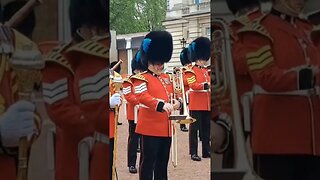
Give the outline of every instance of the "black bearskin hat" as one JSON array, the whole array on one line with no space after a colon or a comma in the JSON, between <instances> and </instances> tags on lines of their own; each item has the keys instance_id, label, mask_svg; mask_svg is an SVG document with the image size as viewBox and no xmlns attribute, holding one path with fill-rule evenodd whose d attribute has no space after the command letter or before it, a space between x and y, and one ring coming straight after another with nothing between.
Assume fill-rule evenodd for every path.
<instances>
[{"instance_id":1,"label":"black bearskin hat","mask_svg":"<svg viewBox=\"0 0 320 180\"><path fill-rule=\"evenodd\" d=\"M208 61L210 57L210 49L211 43L209 39L205 37L199 37L196 39L189 45L188 50L188 57L191 62L195 62L195 61L200 59Z\"/></svg>"},{"instance_id":2,"label":"black bearskin hat","mask_svg":"<svg viewBox=\"0 0 320 180\"><path fill-rule=\"evenodd\" d=\"M190 64L191 62L188 57L188 48L185 48L181 51L180 56L180 61L183 66L187 65L185 64Z\"/></svg>"},{"instance_id":3,"label":"black bearskin hat","mask_svg":"<svg viewBox=\"0 0 320 180\"><path fill-rule=\"evenodd\" d=\"M83 25L87 25L90 27L96 26L97 27L106 28L106 30L109 30L109 7L107 2L104 2L107 0L71 0L70 2L69 11L69 15L71 26L71 31L72 35L74 35L77 29Z\"/></svg>"},{"instance_id":4,"label":"black bearskin hat","mask_svg":"<svg viewBox=\"0 0 320 180\"><path fill-rule=\"evenodd\" d=\"M147 67L146 66L142 64L141 59L141 54L140 50L138 51L137 52L132 60L131 65L132 72L135 70L139 70L143 71L147 70Z\"/></svg>"},{"instance_id":5,"label":"black bearskin hat","mask_svg":"<svg viewBox=\"0 0 320 180\"><path fill-rule=\"evenodd\" d=\"M152 31L146 35L141 45L141 58L142 62L146 67L148 64L148 62L153 63L158 63L162 64L170 61L172 55L173 47L173 42L172 37L170 33L166 31Z\"/></svg>"},{"instance_id":6,"label":"black bearskin hat","mask_svg":"<svg viewBox=\"0 0 320 180\"><path fill-rule=\"evenodd\" d=\"M250 7L251 6L260 5L260 0L226 0L229 10L234 14L235 14L240 10L244 8Z\"/></svg>"}]
</instances>

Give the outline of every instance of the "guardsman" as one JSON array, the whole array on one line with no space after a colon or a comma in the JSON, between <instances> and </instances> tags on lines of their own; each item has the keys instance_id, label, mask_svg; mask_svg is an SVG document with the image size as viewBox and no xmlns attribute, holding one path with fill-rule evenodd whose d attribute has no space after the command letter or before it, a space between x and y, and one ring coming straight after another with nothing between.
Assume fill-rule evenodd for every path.
<instances>
[{"instance_id":1,"label":"guardsman","mask_svg":"<svg viewBox=\"0 0 320 180\"><path fill-rule=\"evenodd\" d=\"M36 124L34 120L36 107L33 102L22 100L18 100L17 77L10 64L12 54L23 49L24 49L30 52L22 52L28 54L33 54L32 51L38 51L38 46L27 37L29 34L22 35L23 32L19 32L7 26L0 26L1 30L1 43L8 45L1 48L2 57L0 60L0 129L0 175L1 179L12 180L17 180L17 165L19 139L23 137L31 137L36 131ZM18 25L25 30L26 24L22 25L10 19L10 25L12 23ZM28 57L32 59L22 56L25 54L18 54L26 60L31 60L35 57ZM16 18L20 20L24 18L18 17Z\"/></svg>"},{"instance_id":2,"label":"guardsman","mask_svg":"<svg viewBox=\"0 0 320 180\"><path fill-rule=\"evenodd\" d=\"M137 119L135 119L135 108L137 108L139 104L139 103L134 93L134 88L133 83L134 79L130 78L134 75L141 73L146 70L146 67L142 64L140 59L141 55L139 50L135 55L136 56L132 59L131 66L131 67L133 74L124 79L123 86L123 93L125 98L128 102L127 107L127 117L129 125L129 133L127 151L127 158L128 162L127 163L129 170L130 173L137 173L136 165L137 153L139 138L140 135L135 132L136 128L136 123Z\"/></svg>"},{"instance_id":3,"label":"guardsman","mask_svg":"<svg viewBox=\"0 0 320 180\"><path fill-rule=\"evenodd\" d=\"M245 108L241 102L241 101L244 94L247 93L245 97L250 101L250 96L247 96L252 89L253 84L250 76L249 75L247 66L244 60L245 58L245 52L243 52L243 48L242 42L238 40L237 35L237 31L242 28L264 16L260 8L260 0L245 0L241 1L233 0L226 0L229 10L234 14L235 18L230 24L230 33L231 37L232 53L236 78L236 82L240 107L244 113L243 108L251 109L251 104L247 104ZM213 144L214 151L219 154L224 153L223 160L223 167L232 167L234 163L234 157L233 136L230 136L231 124L228 117L232 116L230 113L232 110L230 102L228 105L219 105L219 116L214 119L214 128L213 132L215 135L215 141ZM251 123L248 119L244 120L242 113L243 123ZM249 130L245 128L246 135L247 137Z\"/></svg>"},{"instance_id":4,"label":"guardsman","mask_svg":"<svg viewBox=\"0 0 320 180\"><path fill-rule=\"evenodd\" d=\"M164 67L164 63L169 62L171 58L173 49L173 43L171 34L165 31L152 31L146 35L140 48L141 56L141 61L149 68L146 72L133 76L136 96L140 104L138 116L138 121L135 132L141 135L141 154L139 172L139 179L142 180L163 179L168 179L168 175L167 168L170 154L171 138L171 123L169 119L169 116L173 110L180 108L181 103L178 100L170 98L173 93L173 85L168 74L163 73Z\"/></svg>"},{"instance_id":5,"label":"guardsman","mask_svg":"<svg viewBox=\"0 0 320 180\"><path fill-rule=\"evenodd\" d=\"M91 166L97 168L90 168L90 178L99 178L103 179L107 178L105 171L108 166L108 153L99 153L108 150L107 144L108 124L106 121L107 113L105 107L107 100L107 70L104 71L101 69L107 67L108 61L107 57L108 53L109 38L107 34L108 28L105 17L108 12L107 7L103 5L103 1L96 0L92 1L87 1L71 0L69 13L73 38L73 42L67 45L53 50L53 60L51 64L45 72L44 92L50 117L57 127L56 140L56 179L79 179L79 165L78 148L78 144L83 138L93 136L95 137L95 143L92 149ZM86 64L89 60L92 64ZM84 66L89 67L85 71Z\"/></svg>"},{"instance_id":6,"label":"guardsman","mask_svg":"<svg viewBox=\"0 0 320 180\"><path fill-rule=\"evenodd\" d=\"M188 48L188 55L191 61L196 63L191 69L186 69L185 73L190 90L189 97L189 108L191 117L195 118L197 121L191 124L189 130L189 151L192 160L197 161L201 161L201 159L198 155L198 131L201 131L202 149L202 157L206 158L210 157L210 115L211 117L210 110L211 106L210 101L211 96L210 91L210 76L206 67L204 66L210 57L210 46L211 44L209 39L204 37L199 37L190 44Z\"/></svg>"},{"instance_id":7,"label":"guardsman","mask_svg":"<svg viewBox=\"0 0 320 180\"><path fill-rule=\"evenodd\" d=\"M18 151L19 139L22 137L29 136L33 135L35 131L34 114L36 107L32 102L22 100L16 101L17 96L16 81L14 73L9 64L10 63L9 54L5 53L12 53L19 48L26 47L33 49L37 47L33 42L21 34L7 27L1 26L2 32L7 32L7 34L1 34L3 40L8 40L7 42L10 48L6 50L13 50L7 52L3 51L1 52L2 56L0 66L0 113L0 135L1 139L0 144L0 177L3 179L12 180L16 180L17 170L17 164L16 160L18 157ZM11 42L15 45L9 43Z\"/></svg>"},{"instance_id":8,"label":"guardsman","mask_svg":"<svg viewBox=\"0 0 320 180\"><path fill-rule=\"evenodd\" d=\"M78 17L78 23L81 25L77 31L81 33L85 41L77 44L69 48L66 53L66 56L74 68L74 92L76 95L76 103L78 104L86 119L83 123L87 126L87 132L93 130L94 143L92 147L90 161L90 166L89 170L90 174L90 179L95 180L103 180L108 178L108 174L105 172L109 165L109 154L107 153L109 149L109 124L106 119L108 116L108 111L106 111L106 104L108 104L108 77L109 73L107 68L109 63L109 50L111 39L109 31L108 21L105 16L109 11L106 1L96 0L91 1L74 0L73 4L75 8L78 4L79 9L73 9L71 17Z\"/></svg>"},{"instance_id":9,"label":"guardsman","mask_svg":"<svg viewBox=\"0 0 320 180\"><path fill-rule=\"evenodd\" d=\"M246 58L244 63L246 63L254 85L253 91L254 95L252 117L252 135L251 139L252 147L252 151L256 159L255 166L256 173L265 179L319 179L320 157L320 114L318 110L320 106L319 98L318 98L320 55L318 50L311 40L310 35L312 30L312 26L308 21L299 18L306 2L305 0L274 0L272 9L270 13L256 22L244 27L238 31L239 40L244 43Z\"/></svg>"}]
</instances>

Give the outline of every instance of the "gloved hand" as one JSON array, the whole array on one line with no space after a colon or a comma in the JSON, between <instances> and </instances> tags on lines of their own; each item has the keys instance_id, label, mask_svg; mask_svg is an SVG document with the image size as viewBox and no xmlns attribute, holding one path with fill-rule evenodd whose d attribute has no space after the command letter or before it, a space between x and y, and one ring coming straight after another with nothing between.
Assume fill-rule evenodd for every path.
<instances>
[{"instance_id":1,"label":"gloved hand","mask_svg":"<svg viewBox=\"0 0 320 180\"><path fill-rule=\"evenodd\" d=\"M110 105L110 108L115 108L116 106L121 104L122 98L121 100L121 95L118 93L116 93L112 95L110 99L110 103L109 101Z\"/></svg>"},{"instance_id":2,"label":"gloved hand","mask_svg":"<svg viewBox=\"0 0 320 180\"><path fill-rule=\"evenodd\" d=\"M229 146L230 137L231 129L231 121L229 115L223 113L216 117L215 119L212 123L211 121L212 135L211 139L212 143L212 146L215 153L220 154L224 153L227 149Z\"/></svg>"},{"instance_id":3,"label":"gloved hand","mask_svg":"<svg viewBox=\"0 0 320 180\"><path fill-rule=\"evenodd\" d=\"M175 99L173 99L173 106L174 110L178 110L179 109L181 105L180 101L179 101Z\"/></svg>"},{"instance_id":4,"label":"gloved hand","mask_svg":"<svg viewBox=\"0 0 320 180\"><path fill-rule=\"evenodd\" d=\"M169 103L165 103L163 107L163 110L167 112L168 113L172 113L170 112L174 111L174 107Z\"/></svg>"},{"instance_id":5,"label":"gloved hand","mask_svg":"<svg viewBox=\"0 0 320 180\"><path fill-rule=\"evenodd\" d=\"M0 117L0 127L1 141L3 146L8 147L14 147L18 146L19 142L19 138L27 136L31 137L35 130L34 117L35 105L30 102L26 101L18 101L9 107L7 111Z\"/></svg>"},{"instance_id":6,"label":"gloved hand","mask_svg":"<svg viewBox=\"0 0 320 180\"><path fill-rule=\"evenodd\" d=\"M298 73L299 77L299 89L302 90L314 88L315 82L315 77L314 77L312 68L303 68L301 69L300 69Z\"/></svg>"}]
</instances>

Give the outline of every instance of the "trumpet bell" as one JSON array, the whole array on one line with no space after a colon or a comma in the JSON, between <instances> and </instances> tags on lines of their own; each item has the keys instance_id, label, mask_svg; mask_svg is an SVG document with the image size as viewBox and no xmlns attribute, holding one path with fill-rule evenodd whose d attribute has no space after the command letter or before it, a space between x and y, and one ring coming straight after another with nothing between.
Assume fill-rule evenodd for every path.
<instances>
[{"instance_id":1,"label":"trumpet bell","mask_svg":"<svg viewBox=\"0 0 320 180\"><path fill-rule=\"evenodd\" d=\"M196 122L196 119L191 117L192 116L187 116L185 119L181 120L177 120L177 123L180 124L190 124Z\"/></svg>"},{"instance_id":2,"label":"trumpet bell","mask_svg":"<svg viewBox=\"0 0 320 180\"><path fill-rule=\"evenodd\" d=\"M187 118L187 115L170 115L169 118L169 120L183 120Z\"/></svg>"}]
</instances>

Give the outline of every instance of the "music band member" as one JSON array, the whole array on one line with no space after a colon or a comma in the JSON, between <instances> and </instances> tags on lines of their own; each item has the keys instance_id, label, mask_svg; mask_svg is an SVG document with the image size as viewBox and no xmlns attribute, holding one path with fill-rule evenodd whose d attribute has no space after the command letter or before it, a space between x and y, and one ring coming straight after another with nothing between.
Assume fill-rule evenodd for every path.
<instances>
[{"instance_id":1,"label":"music band member","mask_svg":"<svg viewBox=\"0 0 320 180\"><path fill-rule=\"evenodd\" d=\"M254 93L252 119L252 136L251 134L252 151L255 157L255 170L263 179L319 179L320 161L320 115L318 110L320 107L319 95L315 88L319 86L319 74L316 70L320 65L320 53L310 37L312 29L312 25L306 20L298 18L305 6L306 0L273 0L273 4L271 12L259 20L238 31L239 41L243 42L246 56L245 62L247 66L254 85L253 91Z\"/></svg>"},{"instance_id":2,"label":"music band member","mask_svg":"<svg viewBox=\"0 0 320 180\"><path fill-rule=\"evenodd\" d=\"M229 24L230 30L230 35L232 47L232 58L234 65L236 78L236 82L238 94L238 101L240 105L242 121L242 123L251 123L244 120L242 112L244 112L243 109L248 108L250 109L250 105L245 107L243 107L241 102L242 96L246 93L250 93L253 86L251 78L249 75L247 66L245 62L245 52L243 52L242 43L238 41L237 32L242 28L252 23L256 20L260 18L264 15L261 11L260 4L260 0L245 0L241 1L233 0L226 0L229 9L233 14L236 18ZM219 105L219 113L220 115L215 118L213 123L213 132L215 141L212 146L213 146L215 153L223 154L223 161L222 166L225 168L230 168L234 166L234 149L233 136L230 136L231 129L230 122L228 122L232 109L230 102L228 105ZM246 140L249 134L248 130L246 128L245 132ZM221 96L230 96L228 94Z\"/></svg>"},{"instance_id":3,"label":"music band member","mask_svg":"<svg viewBox=\"0 0 320 180\"><path fill-rule=\"evenodd\" d=\"M134 109L136 105L139 105L139 103L134 92L134 88L133 84L134 80L132 77L133 76L140 73L144 72L147 68L142 64L140 59L141 55L140 56L140 51L138 51L133 58L131 63L131 67L133 74L124 79L123 86L123 93L125 98L128 102L127 107L127 118L129 125L129 134L128 139L127 154L127 158L128 162L127 163L129 170L130 173L137 173L136 165L137 153L138 145L140 137L140 135L135 132L136 128Z\"/></svg>"},{"instance_id":4,"label":"music band member","mask_svg":"<svg viewBox=\"0 0 320 180\"><path fill-rule=\"evenodd\" d=\"M107 115L106 107L107 101L107 71L105 68L109 63L107 55L109 47L108 26L104 15L108 13L107 7L99 0L90 1L72 0L70 3L69 14L71 25L71 32L73 36L73 41L65 46L59 47L53 51L51 63L47 63L47 67L43 73L44 80L43 85L45 99L47 110L51 120L56 124L56 147L55 151L56 169L55 176L57 180L68 179L72 180L79 179L79 173L82 172L79 168L79 164L82 159L78 157L78 144L83 138L90 137L95 137L92 149L89 163L93 167L84 171L90 171L90 179L106 179L108 174L104 173L109 164L107 151L108 149L107 138L109 130L106 119Z\"/></svg>"},{"instance_id":5,"label":"music band member","mask_svg":"<svg viewBox=\"0 0 320 180\"><path fill-rule=\"evenodd\" d=\"M211 117L210 108L211 106L210 101L211 95L209 90L210 88L210 76L208 70L205 66L210 57L210 46L211 44L209 39L204 37L199 37L190 44L188 48L188 56L192 62L197 63L190 69L186 69L185 74L187 79L187 83L190 89L189 98L189 105L190 115L198 121L191 124L189 128L189 151L192 160L197 161L201 161L201 159L198 155L198 131L201 131L202 149L202 157L206 158L210 157L210 115Z\"/></svg>"},{"instance_id":6,"label":"music band member","mask_svg":"<svg viewBox=\"0 0 320 180\"><path fill-rule=\"evenodd\" d=\"M173 48L172 35L165 31L152 31L145 36L140 49L141 55L141 61L149 68L146 72L133 76L136 96L141 105L139 109L138 117L138 121L135 132L141 135L141 154L139 170L139 179L142 180L163 179L168 179L168 175L167 168L169 159L171 142L171 123L169 119L169 116L174 109L179 109L181 104L180 102L175 99L171 99L171 95L173 92L173 86L169 76L162 72L164 68L164 63L169 62L172 55Z\"/></svg>"},{"instance_id":7,"label":"music band member","mask_svg":"<svg viewBox=\"0 0 320 180\"><path fill-rule=\"evenodd\" d=\"M31 147L32 143L30 139L36 132L38 130L34 119L35 117L36 105L32 102L24 100L19 100L17 87L18 85L16 72L10 67L11 56L16 52L21 51L23 47L28 49L24 54L33 54L34 50L38 52L38 46L28 38L34 27L30 21L25 21L24 17L19 17L16 19L23 20L20 22L11 22L13 13L19 13L18 9L26 4L18 5L13 1L10 6L5 6L6 13L3 18L18 26L20 26L18 30L10 28L12 24L3 23L8 25L6 26L1 25L1 41L2 43L1 48L12 49L6 52L4 51L1 52L2 57L0 60L0 132L0 175L1 179L13 180L17 180L17 174L19 170L18 165L19 141L21 137L28 137L29 151ZM22 54L21 58L26 58L23 60L33 60L34 57L25 56ZM31 15L29 14L26 16L28 20L32 19ZM35 1L29 2L32 3L36 3ZM6 47L2 46L6 43Z\"/></svg>"}]
</instances>

